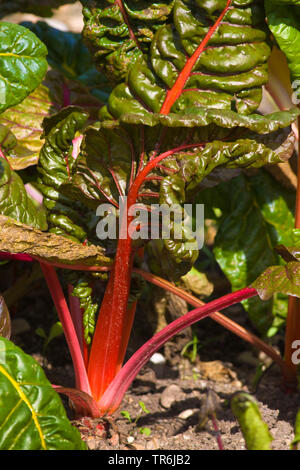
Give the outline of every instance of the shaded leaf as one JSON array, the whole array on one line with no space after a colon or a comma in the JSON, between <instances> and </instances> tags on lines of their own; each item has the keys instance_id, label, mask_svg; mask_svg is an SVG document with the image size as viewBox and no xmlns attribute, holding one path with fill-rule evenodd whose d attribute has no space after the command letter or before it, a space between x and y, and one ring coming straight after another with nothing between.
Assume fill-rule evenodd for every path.
<instances>
[{"instance_id":1,"label":"shaded leaf","mask_svg":"<svg viewBox=\"0 0 300 470\"><path fill-rule=\"evenodd\" d=\"M4 158L0 158L0 213L25 224L43 230L47 230L47 225L46 216L44 208L38 205L34 199L27 193L22 180L18 174L11 169L9 163Z\"/></svg>"},{"instance_id":2,"label":"shaded leaf","mask_svg":"<svg viewBox=\"0 0 300 470\"><path fill-rule=\"evenodd\" d=\"M9 312L6 304L4 299L1 295L0 298L0 337L3 337L7 339L10 339L11 333L11 322Z\"/></svg>"},{"instance_id":3,"label":"shaded leaf","mask_svg":"<svg viewBox=\"0 0 300 470\"><path fill-rule=\"evenodd\" d=\"M0 406L0 449L5 450L83 450L87 449L86 444L81 440L79 431L71 425L67 418L65 410L59 397L47 379L42 369L34 359L6 339L0 337L0 402L2 406Z\"/></svg>"},{"instance_id":4,"label":"shaded leaf","mask_svg":"<svg viewBox=\"0 0 300 470\"><path fill-rule=\"evenodd\" d=\"M233 397L231 401L231 408L240 425L246 444L247 450L272 450L271 445L273 438L269 431L267 424L263 420L256 400L250 395L244 392L240 392Z\"/></svg>"},{"instance_id":5,"label":"shaded leaf","mask_svg":"<svg viewBox=\"0 0 300 470\"><path fill-rule=\"evenodd\" d=\"M0 113L9 107L19 103L40 84L47 70L47 60L46 62L47 49L45 45L30 31L22 26L16 24L5 22L0 22Z\"/></svg>"},{"instance_id":6,"label":"shaded leaf","mask_svg":"<svg viewBox=\"0 0 300 470\"><path fill-rule=\"evenodd\" d=\"M90 53L83 41L81 34L68 31L62 31L50 26L48 23L39 21L35 23L25 22L21 23L35 33L46 46L48 50L47 60L50 67L60 72L65 78L67 84L69 80L79 82L87 88L89 93L97 97L100 102L106 101L111 90L111 85L105 77L96 69ZM77 104L73 102L70 104ZM100 107L100 103L97 105Z\"/></svg>"},{"instance_id":7,"label":"shaded leaf","mask_svg":"<svg viewBox=\"0 0 300 470\"><path fill-rule=\"evenodd\" d=\"M252 282L269 266L280 264L280 260L274 249L279 244L285 243L292 246L299 238L299 230L294 229L294 193L284 189L264 171L260 171L257 175L249 176L241 175L229 182L199 194L196 201L205 203L206 217L216 219L219 227L215 238L213 251L216 259L222 270L230 282L233 290L237 290L247 286ZM251 321L263 335L273 336L284 323L287 311L287 296L278 293L266 303L254 298L243 302L244 308L248 311ZM216 208L221 214L220 218L216 218L213 208ZM209 207L212 213L208 213Z\"/></svg>"}]
</instances>

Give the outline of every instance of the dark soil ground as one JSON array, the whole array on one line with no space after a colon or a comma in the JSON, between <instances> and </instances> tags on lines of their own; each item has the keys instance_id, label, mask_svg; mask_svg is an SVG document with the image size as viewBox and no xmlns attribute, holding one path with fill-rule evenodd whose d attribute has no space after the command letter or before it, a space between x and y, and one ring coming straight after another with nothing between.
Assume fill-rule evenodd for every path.
<instances>
[{"instance_id":1,"label":"dark soil ground","mask_svg":"<svg viewBox=\"0 0 300 470\"><path fill-rule=\"evenodd\" d=\"M299 406L299 394L286 394L280 389L281 377L275 364L268 368L255 387L255 375L259 364L264 362L268 366L268 360L243 341L221 327L210 319L206 319L198 324L193 331L189 329L169 342L160 352L164 358L165 363L156 365L151 362L142 370L125 397L119 410L108 421L87 419L76 420L67 399L62 396L68 414L73 423L78 429L91 450L218 450L217 433L210 419L202 419L208 397L215 399L217 422L223 446L227 450L245 450L245 443L237 421L231 410L230 403L232 396L237 392L242 390L250 393L257 399L262 416L274 437L273 446L274 450L288 450L293 437L293 429L297 410ZM35 332L37 327L41 327L47 332L56 318L46 286L40 282L31 293L23 298L13 316L12 340L39 361L50 381L55 384L70 387L74 386L73 371L67 347L63 336L55 338L43 354L43 340ZM144 341L143 332L139 331L140 318L144 319L146 304L141 301L142 311L138 312L133 336L129 349L129 354ZM185 345L192 339L192 333L196 334L199 342L198 354L193 362L182 355ZM249 327L245 315L240 307L234 307L228 314L242 325Z\"/></svg>"}]
</instances>

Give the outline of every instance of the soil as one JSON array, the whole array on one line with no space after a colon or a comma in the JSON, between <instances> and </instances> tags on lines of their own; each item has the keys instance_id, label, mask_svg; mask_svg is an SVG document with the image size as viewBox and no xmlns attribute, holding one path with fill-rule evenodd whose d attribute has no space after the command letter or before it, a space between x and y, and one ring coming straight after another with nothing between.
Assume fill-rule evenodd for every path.
<instances>
[{"instance_id":1,"label":"soil","mask_svg":"<svg viewBox=\"0 0 300 470\"><path fill-rule=\"evenodd\" d=\"M198 324L193 330L188 329L168 343L159 353L164 362L160 364L148 363L140 372L124 399L119 410L111 417L107 419L76 418L66 397L61 396L69 417L74 425L78 428L83 439L91 450L218 450L218 434L220 434L223 448L227 450L245 450L245 442L238 423L231 410L230 403L232 397L236 392L243 391L251 393L257 400L262 416L274 438L273 450L288 450L294 435L293 431L296 414L299 407L299 395L286 393L281 388L281 376L276 366L269 363L268 359L254 350L249 345L208 318ZM38 326L48 332L56 318L46 286L40 281L32 291L20 301L12 322L12 340L35 358L43 367L51 383L68 387L74 387L74 374L66 343L63 336L54 338L42 354L43 340L35 333ZM137 315L132 341L129 346L129 356L146 338L139 328L141 315L145 315L146 303L142 303ZM188 358L182 355L184 348L191 339L196 333L199 343L197 356ZM250 328L243 309L239 306L225 312L241 324ZM212 420L205 416L205 408L208 400L214 400L218 431L214 428ZM255 376L258 365L265 363L266 369L259 382L255 384ZM281 337L276 339L280 347ZM149 324L146 328L149 333Z\"/></svg>"}]
</instances>

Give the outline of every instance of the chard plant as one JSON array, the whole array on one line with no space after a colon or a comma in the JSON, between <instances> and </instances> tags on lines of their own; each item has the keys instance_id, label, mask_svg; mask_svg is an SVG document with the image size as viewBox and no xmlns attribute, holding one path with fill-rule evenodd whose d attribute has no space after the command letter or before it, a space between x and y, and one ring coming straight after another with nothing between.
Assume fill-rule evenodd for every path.
<instances>
[{"instance_id":1,"label":"chard plant","mask_svg":"<svg viewBox=\"0 0 300 470\"><path fill-rule=\"evenodd\" d=\"M126 391L141 368L164 343L186 327L208 316L269 355L280 366L286 385L295 383L296 372L289 353L283 358L266 342L218 311L241 301L260 332L274 334L282 324L288 296L299 297L298 260L284 265L273 246L280 243L285 254L297 245L299 233L294 226L293 201L288 204L284 191L264 169L289 160L295 150L295 134L292 128L300 113L296 106L267 114L259 111L263 89L268 83L268 62L275 37L288 59L293 80L297 75L296 44L291 51L276 21L283 5L292 4L297 9L298 1L223 0L168 0L161 4L149 1L146 5L128 1L81 0L85 25L82 36L58 31L42 22L18 25L0 21L0 157L0 247L2 259L39 263L55 305L73 361L76 381L75 389L55 388L71 397L79 414L97 417L113 413L119 406ZM232 292L206 304L176 285L181 277L191 270L198 257L194 237L187 231L176 237L176 218L170 219L169 238L151 239L151 229L140 215L141 211L151 214L155 204L180 207L203 202L208 210L220 213L215 256L232 285ZM142 286L141 281L149 282L177 294L195 309L174 321L150 339L123 365ZM117 237L111 241L99 236L99 216L102 229L109 211L115 215ZM300 330L287 326L287 341ZM299 23L292 25L287 21L286 28L297 35ZM262 169L252 177L244 171L249 168ZM40 12L40 4L32 3L32 12ZM105 292L96 292L99 281ZM106 203L104 214L96 212ZM131 231L145 235L134 238ZM253 299L259 295L265 302ZM141 208L133 214L132 207Z\"/></svg>"}]
</instances>

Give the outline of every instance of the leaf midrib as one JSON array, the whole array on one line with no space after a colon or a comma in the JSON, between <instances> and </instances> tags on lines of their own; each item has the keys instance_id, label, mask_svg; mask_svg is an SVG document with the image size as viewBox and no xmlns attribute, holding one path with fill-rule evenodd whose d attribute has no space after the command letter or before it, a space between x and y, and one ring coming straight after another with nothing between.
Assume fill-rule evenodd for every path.
<instances>
[{"instance_id":1,"label":"leaf midrib","mask_svg":"<svg viewBox=\"0 0 300 470\"><path fill-rule=\"evenodd\" d=\"M12 385L13 386L23 402L27 405L31 413L32 417L40 438L42 447L45 451L47 448L43 433L37 417L37 414L30 403L25 394L22 390L20 386L17 381L15 381L5 369L4 367L0 365L0 373L2 373Z\"/></svg>"}]
</instances>

